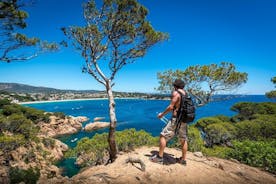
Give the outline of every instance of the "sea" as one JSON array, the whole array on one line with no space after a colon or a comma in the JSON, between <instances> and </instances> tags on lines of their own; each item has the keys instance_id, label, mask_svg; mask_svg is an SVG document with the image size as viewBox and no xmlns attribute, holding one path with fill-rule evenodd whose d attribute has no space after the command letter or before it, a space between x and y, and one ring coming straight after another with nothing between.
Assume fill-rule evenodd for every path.
<instances>
[{"instance_id":1,"label":"sea","mask_svg":"<svg viewBox=\"0 0 276 184\"><path fill-rule=\"evenodd\" d=\"M157 118L157 114L163 111L169 104L170 100L158 100L136 99L115 99L116 104L115 108L117 120L117 126L116 130L120 131L125 129L134 128L137 130L144 130L150 133L154 136L158 136L165 124L164 122ZM24 106L31 107L49 112L62 112L67 115L76 116L85 116L89 118L89 121L83 123L83 127L88 123L93 122L93 119L97 117L103 117L103 121L109 122L109 117L108 100L104 99L92 99L94 100L65 101L29 104L24 104ZM239 102L276 102L276 100L269 99L262 95L230 95L228 96L224 96L206 105L196 109L196 118L194 122L200 118L219 115L232 116L237 113L230 109L233 105ZM71 148L74 148L79 140L85 137L92 138L97 133L108 132L108 127L104 129L98 130L91 132L87 132L81 131L75 134L64 136L57 138L66 144ZM75 165L75 159L73 158L61 160L57 165L57 166L63 169L63 175L66 176L71 177L79 172L80 168ZM169 119L170 115L165 116Z\"/></svg>"}]
</instances>

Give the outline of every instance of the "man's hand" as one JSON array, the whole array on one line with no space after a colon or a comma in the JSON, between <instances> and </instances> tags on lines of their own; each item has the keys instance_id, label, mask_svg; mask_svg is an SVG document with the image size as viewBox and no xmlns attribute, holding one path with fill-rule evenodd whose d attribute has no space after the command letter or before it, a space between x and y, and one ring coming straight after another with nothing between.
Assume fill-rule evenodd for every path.
<instances>
[{"instance_id":1,"label":"man's hand","mask_svg":"<svg viewBox=\"0 0 276 184\"><path fill-rule=\"evenodd\" d=\"M160 119L163 117L163 113L159 113L157 117Z\"/></svg>"}]
</instances>

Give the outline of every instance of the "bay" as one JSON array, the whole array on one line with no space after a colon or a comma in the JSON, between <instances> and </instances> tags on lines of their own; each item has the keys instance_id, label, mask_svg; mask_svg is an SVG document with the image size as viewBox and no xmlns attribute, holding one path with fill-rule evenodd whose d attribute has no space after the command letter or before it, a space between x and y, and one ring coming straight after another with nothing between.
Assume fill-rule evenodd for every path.
<instances>
[{"instance_id":1,"label":"bay","mask_svg":"<svg viewBox=\"0 0 276 184\"><path fill-rule=\"evenodd\" d=\"M116 104L117 126L118 131L130 128L134 128L137 130L144 130L150 133L154 136L158 136L165 124L157 118L157 114L166 108L170 101L166 100L156 100L134 99L115 99ZM78 116L86 116L91 120L82 124L84 126L96 117L105 117L104 121L109 122L108 100L102 99L97 100L70 101L62 102L53 102L30 104L24 104L27 106L43 110L49 112L62 112L67 115ZM244 95L242 96L231 96L227 99L222 101L215 101L196 109L196 120L205 117L220 115L233 116L236 112L229 110L236 102L268 102L274 101L267 98L263 95ZM81 131L75 134L65 136L58 138L63 142L73 149L79 140L86 137L92 138L96 133L108 132L108 128L91 132L87 132ZM79 168L74 165L74 159L66 159L59 162L58 166L64 168L64 175L71 177L79 171ZM166 118L171 118L168 114Z\"/></svg>"}]
</instances>

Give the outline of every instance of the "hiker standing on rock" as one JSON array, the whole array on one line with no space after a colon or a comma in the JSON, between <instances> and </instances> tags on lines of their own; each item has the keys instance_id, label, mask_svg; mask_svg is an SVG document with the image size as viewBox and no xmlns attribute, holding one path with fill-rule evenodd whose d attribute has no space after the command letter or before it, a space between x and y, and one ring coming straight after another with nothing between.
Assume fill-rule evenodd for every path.
<instances>
[{"instance_id":1,"label":"hiker standing on rock","mask_svg":"<svg viewBox=\"0 0 276 184\"><path fill-rule=\"evenodd\" d=\"M182 156L178 160L180 164L186 165L186 153L188 148L187 137L187 122L182 122L184 121L180 120L177 126L177 118L181 103L181 99L182 95L186 96L186 93L183 88L184 88L185 84L184 83L181 79L176 79L173 84L174 88L174 91L172 92L171 101L170 103L167 107L163 112L158 114L157 118L161 118L168 113L172 111L172 117L160 134L159 154L152 157L150 159L152 162L159 163L163 164L163 158L164 150L168 141L174 137L177 134L182 146Z\"/></svg>"}]
</instances>

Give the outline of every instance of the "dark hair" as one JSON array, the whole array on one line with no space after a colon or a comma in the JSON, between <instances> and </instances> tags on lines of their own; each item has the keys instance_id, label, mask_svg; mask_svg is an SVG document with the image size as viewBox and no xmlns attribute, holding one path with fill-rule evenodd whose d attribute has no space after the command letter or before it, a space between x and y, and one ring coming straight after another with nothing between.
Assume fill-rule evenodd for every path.
<instances>
[{"instance_id":1,"label":"dark hair","mask_svg":"<svg viewBox=\"0 0 276 184\"><path fill-rule=\"evenodd\" d=\"M180 79L176 79L173 83L173 85L174 87L183 89L185 86L185 85L184 81Z\"/></svg>"}]
</instances>

